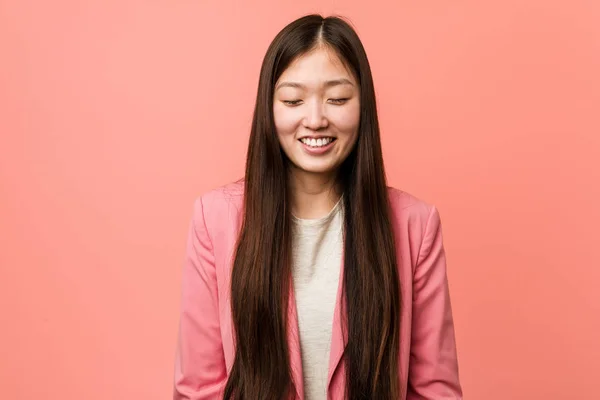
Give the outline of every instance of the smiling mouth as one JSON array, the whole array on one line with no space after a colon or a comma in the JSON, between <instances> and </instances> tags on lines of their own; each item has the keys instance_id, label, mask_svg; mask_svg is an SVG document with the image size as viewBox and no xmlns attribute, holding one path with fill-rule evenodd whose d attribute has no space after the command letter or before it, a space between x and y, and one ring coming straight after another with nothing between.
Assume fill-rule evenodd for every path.
<instances>
[{"instance_id":1,"label":"smiling mouth","mask_svg":"<svg viewBox=\"0 0 600 400\"><path fill-rule=\"evenodd\" d=\"M300 142L308 146L315 148L323 147L326 146L336 140L336 138L330 137L323 137L318 139L312 138L303 138L299 139Z\"/></svg>"}]
</instances>

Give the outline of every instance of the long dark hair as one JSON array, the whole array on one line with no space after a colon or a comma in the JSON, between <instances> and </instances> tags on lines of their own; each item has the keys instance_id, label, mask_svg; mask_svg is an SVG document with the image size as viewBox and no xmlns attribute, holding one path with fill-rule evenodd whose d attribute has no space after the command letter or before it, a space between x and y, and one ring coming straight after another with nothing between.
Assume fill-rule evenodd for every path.
<instances>
[{"instance_id":1,"label":"long dark hair","mask_svg":"<svg viewBox=\"0 0 600 400\"><path fill-rule=\"evenodd\" d=\"M244 215L233 266L231 284L231 303L236 346L234 363L225 388L224 398L228 400L279 400L295 393L295 386L304 384L292 381L287 341L288 303L291 287L291 224L290 195L288 187L289 162L278 143L273 116L273 96L275 83L293 60L322 44L333 50L355 75L360 87L360 120L357 143L339 170L339 182L344 192L344 273L342 285L345 300L342 309L347 319L346 335L348 343L343 356L346 370L346 398L350 400L365 399L398 399L401 394L398 359L399 347L400 287L381 146L373 80L365 51L354 29L341 18L308 15L289 24L276 36L267 51L262 65L247 156L244 196Z\"/></svg>"}]
</instances>

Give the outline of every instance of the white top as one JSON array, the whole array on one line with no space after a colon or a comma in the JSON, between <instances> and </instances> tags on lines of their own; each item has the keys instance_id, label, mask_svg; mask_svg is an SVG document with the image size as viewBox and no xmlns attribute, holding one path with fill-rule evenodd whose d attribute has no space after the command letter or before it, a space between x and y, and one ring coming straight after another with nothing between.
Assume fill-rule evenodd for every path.
<instances>
[{"instance_id":1,"label":"white top","mask_svg":"<svg viewBox=\"0 0 600 400\"><path fill-rule=\"evenodd\" d=\"M334 310L339 282L340 267L343 251L343 196L327 216L317 219L301 219L294 217L292 246L293 266L293 282L297 309L305 395L305 400L325 400L327 396L327 380Z\"/></svg>"}]
</instances>

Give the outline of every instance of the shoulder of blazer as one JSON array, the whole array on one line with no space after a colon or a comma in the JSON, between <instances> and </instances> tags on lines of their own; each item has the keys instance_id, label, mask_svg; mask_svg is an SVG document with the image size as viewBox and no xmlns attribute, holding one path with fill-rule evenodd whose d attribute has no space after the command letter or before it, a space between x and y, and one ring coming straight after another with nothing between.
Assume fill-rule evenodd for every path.
<instances>
[{"instance_id":1,"label":"shoulder of blazer","mask_svg":"<svg viewBox=\"0 0 600 400\"><path fill-rule=\"evenodd\" d=\"M392 187L388 187L389 202L391 211L392 223L395 228L399 228L402 231L408 230L410 234L422 237L434 212L437 214L437 210L435 206L405 191ZM244 185L244 180L241 179L213 189L202 194L197 200L202 206L204 217L207 221L216 222L220 221L224 218L230 217L234 214L240 215L243 208Z\"/></svg>"},{"instance_id":2,"label":"shoulder of blazer","mask_svg":"<svg viewBox=\"0 0 600 400\"><path fill-rule=\"evenodd\" d=\"M405 191L392 187L388 187L388 195L393 217L412 216L411 220L419 220L422 222L426 223L435 206Z\"/></svg>"},{"instance_id":3,"label":"shoulder of blazer","mask_svg":"<svg viewBox=\"0 0 600 400\"><path fill-rule=\"evenodd\" d=\"M238 228L223 222L228 221L238 221L241 215L243 206L244 185L243 181L239 180L205 192L197 197L195 203L195 209L196 223L200 217L211 239L216 235L220 235L225 232L229 233L233 232Z\"/></svg>"},{"instance_id":4,"label":"shoulder of blazer","mask_svg":"<svg viewBox=\"0 0 600 400\"><path fill-rule=\"evenodd\" d=\"M197 201L201 201L204 209L204 213L207 214L214 215L227 210L232 206L237 208L241 208L244 192L244 183L241 179L240 180L212 189L200 195Z\"/></svg>"},{"instance_id":5,"label":"shoulder of blazer","mask_svg":"<svg viewBox=\"0 0 600 400\"><path fill-rule=\"evenodd\" d=\"M409 235L411 241L423 242L427 230L432 228L438 229L430 225L440 225L439 213L435 205L427 202L411 194L392 187L388 187L389 198L391 211L392 223L396 231L400 234Z\"/></svg>"}]
</instances>

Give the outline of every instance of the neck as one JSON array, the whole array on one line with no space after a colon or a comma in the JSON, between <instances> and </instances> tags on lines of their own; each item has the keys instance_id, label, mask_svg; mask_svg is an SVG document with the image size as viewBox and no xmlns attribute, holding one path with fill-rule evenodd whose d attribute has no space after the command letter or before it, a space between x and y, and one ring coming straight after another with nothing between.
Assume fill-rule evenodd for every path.
<instances>
[{"instance_id":1,"label":"neck","mask_svg":"<svg viewBox=\"0 0 600 400\"><path fill-rule=\"evenodd\" d=\"M290 186L292 213L297 217L303 219L316 219L327 215L336 204L340 198L341 192L340 188L337 184L336 173L324 174L311 173L294 169L292 169L290 179Z\"/></svg>"}]
</instances>

